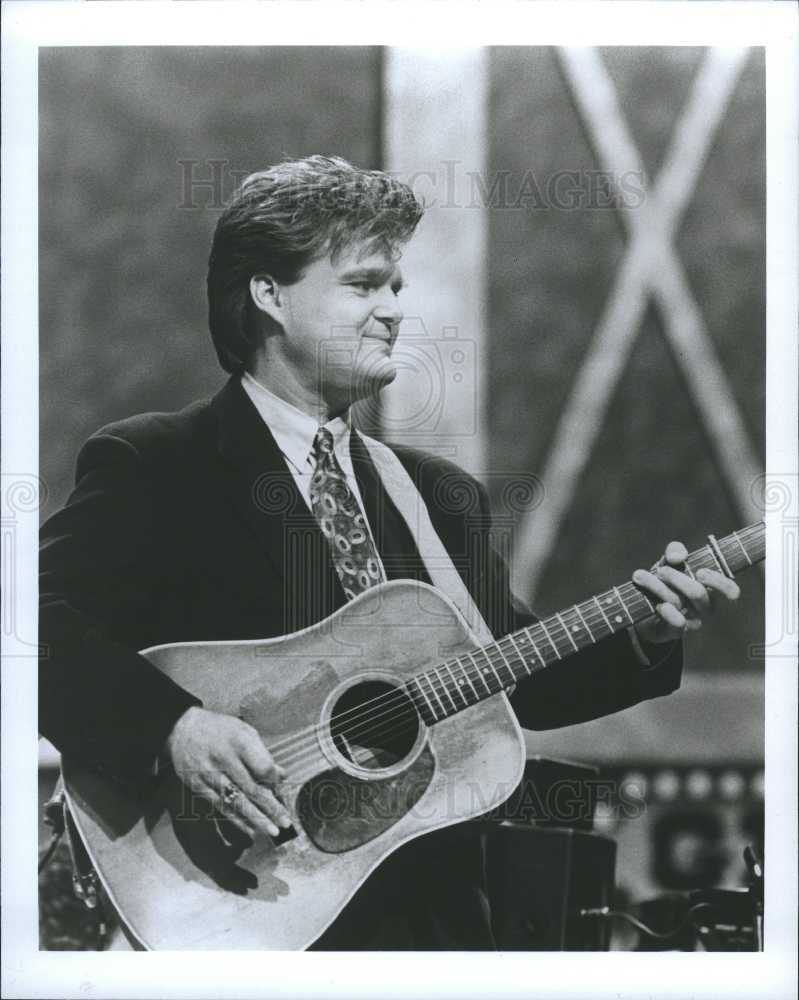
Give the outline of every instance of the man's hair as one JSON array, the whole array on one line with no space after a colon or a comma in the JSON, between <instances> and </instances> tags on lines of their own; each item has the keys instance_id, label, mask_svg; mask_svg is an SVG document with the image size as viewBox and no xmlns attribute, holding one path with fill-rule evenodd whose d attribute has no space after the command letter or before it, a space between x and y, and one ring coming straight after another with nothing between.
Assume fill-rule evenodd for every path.
<instances>
[{"instance_id":1,"label":"man's hair","mask_svg":"<svg viewBox=\"0 0 799 1000\"><path fill-rule=\"evenodd\" d=\"M246 178L222 213L214 232L207 277L210 331L220 363L227 372L240 372L247 366L257 345L256 311L248 290L251 277L266 273L282 284L292 284L301 278L306 265L327 254L334 263L341 253L357 245L366 253L383 252L396 259L425 211L409 186L381 171L359 169L341 158L315 155L299 160L287 160Z\"/></svg>"}]
</instances>

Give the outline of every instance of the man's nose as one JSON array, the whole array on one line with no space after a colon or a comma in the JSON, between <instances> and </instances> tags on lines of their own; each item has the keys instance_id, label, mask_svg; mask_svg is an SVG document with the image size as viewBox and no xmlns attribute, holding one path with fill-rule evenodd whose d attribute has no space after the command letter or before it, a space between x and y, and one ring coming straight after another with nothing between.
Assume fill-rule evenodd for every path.
<instances>
[{"instance_id":1,"label":"man's nose","mask_svg":"<svg viewBox=\"0 0 799 1000\"><path fill-rule=\"evenodd\" d=\"M405 317L396 295L392 291L388 290L380 295L380 299L375 308L374 313L375 318L382 323L388 328L397 327Z\"/></svg>"}]
</instances>

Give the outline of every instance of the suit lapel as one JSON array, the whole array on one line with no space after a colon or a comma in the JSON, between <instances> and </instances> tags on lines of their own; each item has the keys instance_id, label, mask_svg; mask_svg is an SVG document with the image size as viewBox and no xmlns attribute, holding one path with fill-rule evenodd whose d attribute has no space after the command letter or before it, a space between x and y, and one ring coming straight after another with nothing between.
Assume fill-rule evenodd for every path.
<instances>
[{"instance_id":1,"label":"suit lapel","mask_svg":"<svg viewBox=\"0 0 799 1000\"><path fill-rule=\"evenodd\" d=\"M223 486L237 515L248 527L271 564L287 610L286 631L291 631L326 617L345 601L324 537L300 493L271 432L234 376L211 402L218 424L217 448L228 470Z\"/></svg>"},{"instance_id":2,"label":"suit lapel","mask_svg":"<svg viewBox=\"0 0 799 1000\"><path fill-rule=\"evenodd\" d=\"M353 429L350 438L350 452L354 470L377 549L381 556L388 579L410 578L430 582L429 575L422 559L410 528L386 491L366 446L357 431Z\"/></svg>"},{"instance_id":3,"label":"suit lapel","mask_svg":"<svg viewBox=\"0 0 799 1000\"><path fill-rule=\"evenodd\" d=\"M352 428L350 436L350 455L364 506L365 512L377 550L385 562L387 550L385 539L385 506L386 494L379 482L379 478L366 448L356 430Z\"/></svg>"}]
</instances>

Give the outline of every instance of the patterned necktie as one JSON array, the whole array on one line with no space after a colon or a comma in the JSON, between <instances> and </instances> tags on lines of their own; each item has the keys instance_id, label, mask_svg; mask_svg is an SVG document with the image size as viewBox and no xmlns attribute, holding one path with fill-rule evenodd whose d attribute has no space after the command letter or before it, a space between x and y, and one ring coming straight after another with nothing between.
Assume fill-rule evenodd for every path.
<instances>
[{"instance_id":1,"label":"patterned necktie","mask_svg":"<svg viewBox=\"0 0 799 1000\"><path fill-rule=\"evenodd\" d=\"M310 488L311 507L323 533L329 543L333 561L347 599L351 600L374 585L385 581L385 576L363 514L335 455L333 437L328 428L322 427L317 432L313 446L315 466Z\"/></svg>"}]
</instances>

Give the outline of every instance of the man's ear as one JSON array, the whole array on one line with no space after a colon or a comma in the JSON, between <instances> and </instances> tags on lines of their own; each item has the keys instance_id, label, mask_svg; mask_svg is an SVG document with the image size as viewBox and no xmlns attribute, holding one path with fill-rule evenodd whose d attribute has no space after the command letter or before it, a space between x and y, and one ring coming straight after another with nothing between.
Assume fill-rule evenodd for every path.
<instances>
[{"instance_id":1,"label":"man's ear","mask_svg":"<svg viewBox=\"0 0 799 1000\"><path fill-rule=\"evenodd\" d=\"M268 315L281 326L283 325L283 312L279 285L269 274L259 274L251 277L249 285L250 296L256 308Z\"/></svg>"}]
</instances>

